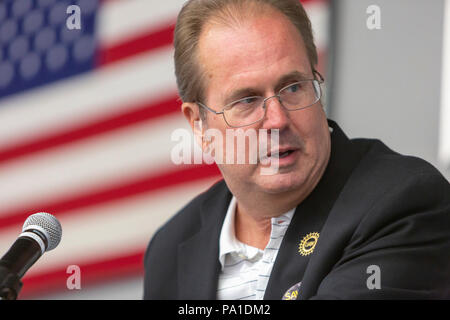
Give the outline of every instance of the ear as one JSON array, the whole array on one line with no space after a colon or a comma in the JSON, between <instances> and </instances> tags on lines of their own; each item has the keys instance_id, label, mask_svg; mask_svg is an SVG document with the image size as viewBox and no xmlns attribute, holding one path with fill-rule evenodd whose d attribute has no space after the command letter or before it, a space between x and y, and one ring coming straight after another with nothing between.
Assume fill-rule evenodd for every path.
<instances>
[{"instance_id":1,"label":"ear","mask_svg":"<svg viewBox=\"0 0 450 320\"><path fill-rule=\"evenodd\" d=\"M182 112L185 117L189 123L193 132L195 140L196 140L198 145L205 151L205 146L203 137L205 129L199 111L199 107L196 103L186 102L182 104Z\"/></svg>"},{"instance_id":2,"label":"ear","mask_svg":"<svg viewBox=\"0 0 450 320\"><path fill-rule=\"evenodd\" d=\"M201 133L203 132L198 132L198 127L199 122L201 124L202 119L201 121L199 110L199 106L195 103L190 102L186 102L181 105L182 112L183 114L189 123L195 135L195 133L203 134Z\"/></svg>"}]
</instances>

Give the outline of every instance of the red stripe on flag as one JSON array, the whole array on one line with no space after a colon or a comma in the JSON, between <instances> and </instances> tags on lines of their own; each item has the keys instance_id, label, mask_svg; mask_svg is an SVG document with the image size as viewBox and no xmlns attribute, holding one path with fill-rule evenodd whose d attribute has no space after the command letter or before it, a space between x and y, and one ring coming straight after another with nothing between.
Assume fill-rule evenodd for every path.
<instances>
[{"instance_id":1,"label":"red stripe on flag","mask_svg":"<svg viewBox=\"0 0 450 320\"><path fill-rule=\"evenodd\" d=\"M220 172L216 165L192 165L188 166L180 166L162 174L145 176L137 180L125 182L118 185L86 193L73 196L69 198L55 200L49 203L44 203L32 205L9 212L0 212L0 228L4 228L16 225L22 224L30 214L41 211L50 213L58 217L70 214L75 210L94 206L131 197L137 195L167 188L181 184L206 178L215 177L220 178Z\"/></svg>"},{"instance_id":2,"label":"red stripe on flag","mask_svg":"<svg viewBox=\"0 0 450 320\"><path fill-rule=\"evenodd\" d=\"M104 66L128 58L141 53L172 45L173 41L173 35L175 26L172 22L171 24L155 31L145 33L135 36L128 40L113 46L100 49L98 57L98 66Z\"/></svg>"},{"instance_id":3,"label":"red stripe on flag","mask_svg":"<svg viewBox=\"0 0 450 320\"><path fill-rule=\"evenodd\" d=\"M0 149L0 165L13 160L47 150L102 134L147 121L166 115L181 111L180 103L177 96L175 95L164 100L155 102L147 102L137 105L124 108L124 112L110 116L79 126L70 128L54 133L2 149Z\"/></svg>"},{"instance_id":4,"label":"red stripe on flag","mask_svg":"<svg viewBox=\"0 0 450 320\"><path fill-rule=\"evenodd\" d=\"M143 275L143 264L145 249L143 249L124 256L114 257L105 260L89 262L85 264L77 265L80 269L81 289L91 285L125 277ZM19 299L28 299L34 296L38 298L43 294L47 294L56 291L60 292L69 291L67 287L67 281L71 274L68 274L66 268L59 268L51 270L38 274L23 277L23 289L19 295ZM71 264L68 261L68 266Z\"/></svg>"}]
</instances>

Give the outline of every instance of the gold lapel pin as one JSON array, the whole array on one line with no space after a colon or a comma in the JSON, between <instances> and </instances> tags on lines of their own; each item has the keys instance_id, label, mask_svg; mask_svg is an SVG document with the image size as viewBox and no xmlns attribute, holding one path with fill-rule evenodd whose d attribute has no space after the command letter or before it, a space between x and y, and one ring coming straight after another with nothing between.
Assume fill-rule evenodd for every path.
<instances>
[{"instance_id":1,"label":"gold lapel pin","mask_svg":"<svg viewBox=\"0 0 450 320\"><path fill-rule=\"evenodd\" d=\"M319 237L319 233L315 232L306 235L301 241L299 245L299 252L302 256L306 256L312 253L313 252L316 245Z\"/></svg>"}]
</instances>

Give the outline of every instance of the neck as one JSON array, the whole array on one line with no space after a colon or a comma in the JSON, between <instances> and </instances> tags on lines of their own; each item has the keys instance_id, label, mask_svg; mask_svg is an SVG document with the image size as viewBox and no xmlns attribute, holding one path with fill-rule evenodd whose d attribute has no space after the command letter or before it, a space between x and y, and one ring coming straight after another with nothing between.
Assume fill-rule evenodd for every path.
<instances>
[{"instance_id":1,"label":"neck","mask_svg":"<svg viewBox=\"0 0 450 320\"><path fill-rule=\"evenodd\" d=\"M233 190L233 194L235 195L241 211L256 221L263 219L270 219L274 217L277 217L282 214L297 206L305 199L306 199L316 186L320 179L308 180L310 181L305 182L303 186L286 192L276 194L253 190L249 192L245 190L245 186L236 188L238 190Z\"/></svg>"},{"instance_id":2,"label":"neck","mask_svg":"<svg viewBox=\"0 0 450 320\"><path fill-rule=\"evenodd\" d=\"M235 217L235 234L237 239L241 242L246 244L263 250L266 246L269 241L270 236L271 232L271 216L256 216L248 213L241 205L237 204L236 208Z\"/></svg>"}]
</instances>

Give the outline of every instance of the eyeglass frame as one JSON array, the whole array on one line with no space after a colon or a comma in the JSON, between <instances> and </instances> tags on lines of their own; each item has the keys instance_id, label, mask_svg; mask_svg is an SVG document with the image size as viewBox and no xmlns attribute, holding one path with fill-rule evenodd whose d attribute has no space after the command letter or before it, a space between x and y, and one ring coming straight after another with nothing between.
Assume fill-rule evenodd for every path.
<instances>
[{"instance_id":1,"label":"eyeglass frame","mask_svg":"<svg viewBox=\"0 0 450 320\"><path fill-rule=\"evenodd\" d=\"M263 120L266 116L267 110L266 105L266 101L272 98L277 97L279 102L285 110L290 111L295 111L305 109L310 107L317 103L321 99L322 95L322 89L320 85L324 83L324 79L322 75L318 71L314 69L312 74L317 74L319 77L319 79L313 78L315 79L304 79L290 84L280 89L277 94L263 99L263 103L264 115L258 120L248 124L239 126L234 126L229 124L224 114L225 109L229 106L239 101L251 97L245 97L229 103L222 108L222 111L216 111L213 109L198 101L194 102L203 107L217 115L222 114L224 120L228 126L235 128L239 128L249 126L259 122ZM318 99L313 103L307 106L302 107L295 109L289 109L284 106L280 96L280 92L293 85L297 83L303 82L304 81L317 81L319 85L319 91L320 93ZM253 97L263 97L261 96L250 96Z\"/></svg>"}]
</instances>

